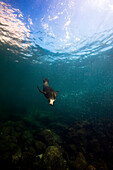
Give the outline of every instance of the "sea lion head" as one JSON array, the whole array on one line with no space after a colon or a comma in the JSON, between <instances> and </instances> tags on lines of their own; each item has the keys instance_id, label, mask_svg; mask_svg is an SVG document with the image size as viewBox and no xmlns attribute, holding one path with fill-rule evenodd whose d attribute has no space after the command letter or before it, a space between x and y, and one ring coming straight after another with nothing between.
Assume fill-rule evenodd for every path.
<instances>
[{"instance_id":1,"label":"sea lion head","mask_svg":"<svg viewBox=\"0 0 113 170\"><path fill-rule=\"evenodd\" d=\"M43 78L43 85L46 86L50 86L48 84L49 80L47 78Z\"/></svg>"},{"instance_id":2,"label":"sea lion head","mask_svg":"<svg viewBox=\"0 0 113 170\"><path fill-rule=\"evenodd\" d=\"M56 97L58 93L58 91L57 91L53 93L53 95L49 100L49 104L52 105L53 105L56 99Z\"/></svg>"},{"instance_id":3,"label":"sea lion head","mask_svg":"<svg viewBox=\"0 0 113 170\"><path fill-rule=\"evenodd\" d=\"M54 105L52 104L54 103L56 99L50 99L49 102L50 105Z\"/></svg>"},{"instance_id":4,"label":"sea lion head","mask_svg":"<svg viewBox=\"0 0 113 170\"><path fill-rule=\"evenodd\" d=\"M43 78L43 83L47 82L48 84L49 80L47 78Z\"/></svg>"}]
</instances>

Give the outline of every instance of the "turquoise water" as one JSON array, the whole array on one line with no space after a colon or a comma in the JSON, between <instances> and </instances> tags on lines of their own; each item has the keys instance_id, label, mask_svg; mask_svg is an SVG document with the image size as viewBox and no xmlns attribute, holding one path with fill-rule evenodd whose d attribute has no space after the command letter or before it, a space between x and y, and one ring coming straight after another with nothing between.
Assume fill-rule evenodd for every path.
<instances>
[{"instance_id":1,"label":"turquoise water","mask_svg":"<svg viewBox=\"0 0 113 170\"><path fill-rule=\"evenodd\" d=\"M1 17L0 15L0 123L0 150L1 154L0 159L1 164L5 167L9 166L13 169L36 169L61 170L66 169L89 170L93 168L99 169L112 169L113 165L112 161L113 155L113 122L112 124L113 116L113 34L112 19L113 15L112 8L112 2L103 1L96 6L96 2L91 6L90 2L85 3L79 0L75 7L78 10L74 10L74 1L70 1L72 4L67 1L56 3L45 1L45 7L38 2L34 1L28 3L29 9L23 9L26 2L20 3L11 1L0 2ZM37 85L43 90L43 77L49 78L49 84L55 91L59 91L53 106L50 106L47 99L37 90ZM32 10L29 4L32 3ZM39 5L35 8L36 3ZM105 2L109 5L104 4Z\"/></svg>"},{"instance_id":2,"label":"turquoise water","mask_svg":"<svg viewBox=\"0 0 113 170\"><path fill-rule=\"evenodd\" d=\"M25 110L25 116L30 114L29 110L35 109L32 111L39 110L46 112L52 112L52 117L56 117L57 114L64 117L64 119L73 116L75 119L79 117L83 118L86 117L95 117L95 118L99 116L101 118L105 116L112 117L113 109L113 79L112 75L113 69L112 55L112 51L107 53L105 59L103 55L97 55L93 58L88 58L84 60L71 61L70 63L64 63L60 61L54 62L53 64L47 63L38 64L33 64L27 61L20 59L22 61L16 62L13 60L20 57L10 53L11 52L6 52L4 48L1 52L0 73L1 84L0 82L0 93L1 109L6 110L6 115L2 115L7 117L9 110L15 115L16 110ZM43 90L43 77L47 77L49 80L49 84L54 90L59 91L56 101L53 107L50 107L48 101L37 89L37 84ZM24 117L24 113L20 116Z\"/></svg>"}]
</instances>

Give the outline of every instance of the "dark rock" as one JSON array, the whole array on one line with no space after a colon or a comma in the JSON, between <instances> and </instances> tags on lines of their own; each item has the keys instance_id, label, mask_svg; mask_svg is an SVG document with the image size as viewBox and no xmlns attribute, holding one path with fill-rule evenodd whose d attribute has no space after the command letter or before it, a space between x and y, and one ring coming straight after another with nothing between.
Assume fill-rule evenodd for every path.
<instances>
[{"instance_id":1,"label":"dark rock","mask_svg":"<svg viewBox=\"0 0 113 170\"><path fill-rule=\"evenodd\" d=\"M35 159L35 157L32 153L28 152L24 152L22 155L21 162L21 166L23 170L31 170L33 166L33 163Z\"/></svg>"},{"instance_id":2,"label":"dark rock","mask_svg":"<svg viewBox=\"0 0 113 170\"><path fill-rule=\"evenodd\" d=\"M36 155L36 151L34 147L32 146L30 146L28 150L30 150L28 151L34 155Z\"/></svg>"},{"instance_id":3,"label":"dark rock","mask_svg":"<svg viewBox=\"0 0 113 170\"><path fill-rule=\"evenodd\" d=\"M44 169L49 170L65 170L66 168L66 161L63 159L62 154L60 150L57 146L49 146L46 151L44 155L43 163L44 167Z\"/></svg>"},{"instance_id":4,"label":"dark rock","mask_svg":"<svg viewBox=\"0 0 113 170\"><path fill-rule=\"evenodd\" d=\"M96 169L93 165L89 165L86 169L87 170L96 170Z\"/></svg>"},{"instance_id":5,"label":"dark rock","mask_svg":"<svg viewBox=\"0 0 113 170\"><path fill-rule=\"evenodd\" d=\"M43 164L41 159L37 159L39 160L35 160L33 163L33 166L31 170L43 170Z\"/></svg>"},{"instance_id":6,"label":"dark rock","mask_svg":"<svg viewBox=\"0 0 113 170\"><path fill-rule=\"evenodd\" d=\"M42 140L45 142L43 143L47 143L45 144L49 146L51 145L54 145L55 143L55 139L53 134L51 130L50 129L46 129L44 130L43 130L40 134L42 138Z\"/></svg>"},{"instance_id":7,"label":"dark rock","mask_svg":"<svg viewBox=\"0 0 113 170\"><path fill-rule=\"evenodd\" d=\"M22 153L21 148L19 148L16 153L15 152L12 156L12 163L14 164L18 164L22 156Z\"/></svg>"},{"instance_id":8,"label":"dark rock","mask_svg":"<svg viewBox=\"0 0 113 170\"><path fill-rule=\"evenodd\" d=\"M32 143L33 139L32 133L28 130L25 130L23 133L22 138L24 142L25 140L25 143L30 144Z\"/></svg>"},{"instance_id":9,"label":"dark rock","mask_svg":"<svg viewBox=\"0 0 113 170\"><path fill-rule=\"evenodd\" d=\"M17 141L15 137L11 136L7 135L9 136L2 136L1 140L0 141L0 151L2 152L6 152L4 151L8 152L6 151L14 152L17 148Z\"/></svg>"},{"instance_id":10,"label":"dark rock","mask_svg":"<svg viewBox=\"0 0 113 170\"><path fill-rule=\"evenodd\" d=\"M37 154L41 154L45 152L46 146L43 142L35 140L35 146Z\"/></svg>"},{"instance_id":11,"label":"dark rock","mask_svg":"<svg viewBox=\"0 0 113 170\"><path fill-rule=\"evenodd\" d=\"M67 151L70 158L74 156L75 157L77 153L77 149L76 145L72 144L67 144L65 147L66 152Z\"/></svg>"},{"instance_id":12,"label":"dark rock","mask_svg":"<svg viewBox=\"0 0 113 170\"><path fill-rule=\"evenodd\" d=\"M75 164L76 170L83 170L87 167L87 163L85 158L83 154L84 153L79 152L77 157L75 161Z\"/></svg>"},{"instance_id":13,"label":"dark rock","mask_svg":"<svg viewBox=\"0 0 113 170\"><path fill-rule=\"evenodd\" d=\"M97 161L96 161L94 165L97 169L98 170L108 170L108 168L106 162L103 160L99 160Z\"/></svg>"}]
</instances>

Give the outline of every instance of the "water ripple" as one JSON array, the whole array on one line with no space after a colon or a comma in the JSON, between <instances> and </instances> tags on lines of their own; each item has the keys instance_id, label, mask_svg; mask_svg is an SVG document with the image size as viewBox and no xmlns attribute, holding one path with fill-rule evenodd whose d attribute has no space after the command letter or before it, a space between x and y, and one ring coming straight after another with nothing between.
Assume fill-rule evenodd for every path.
<instances>
[{"instance_id":1,"label":"water ripple","mask_svg":"<svg viewBox=\"0 0 113 170\"><path fill-rule=\"evenodd\" d=\"M23 14L22 13L19 9L15 9L5 3L1 2L0 3L0 47L1 49L5 48L7 50L19 55L19 57L29 61L33 63L38 63L40 64L44 62L52 63L58 61L67 62L85 59L92 56L93 57L98 55L98 56L106 52L111 50L113 47L113 28L110 28L100 32L92 34L92 36L79 36L79 38L73 36L73 40L72 38L71 41L68 41L68 33L67 36L67 40L61 40L60 38L58 42L59 33L57 38L57 35L53 34L53 29L48 29L48 23L44 21L44 17L41 22L46 30L45 32L42 28L41 30L34 31L33 26L31 27L33 24L31 19L29 18L30 25L27 25L24 20ZM60 18L58 17L53 17L49 16L48 19L49 22L56 22L54 21ZM69 26L71 21L69 17L68 18L68 19L66 23L65 22L65 27Z\"/></svg>"}]
</instances>

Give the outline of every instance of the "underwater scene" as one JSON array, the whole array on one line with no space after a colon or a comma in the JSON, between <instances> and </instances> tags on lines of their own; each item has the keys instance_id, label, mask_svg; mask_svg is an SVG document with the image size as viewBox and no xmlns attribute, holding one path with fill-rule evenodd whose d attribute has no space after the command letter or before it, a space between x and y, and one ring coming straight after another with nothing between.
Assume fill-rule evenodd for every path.
<instances>
[{"instance_id":1,"label":"underwater scene","mask_svg":"<svg viewBox=\"0 0 113 170\"><path fill-rule=\"evenodd\" d=\"M111 0L33 0L4 0L0 2L0 160L1 170L7 169L16 170L113 170L113 1Z\"/></svg>"}]
</instances>

